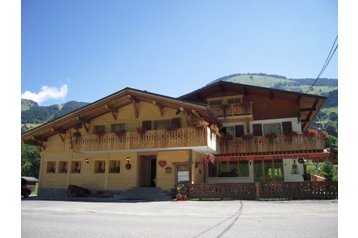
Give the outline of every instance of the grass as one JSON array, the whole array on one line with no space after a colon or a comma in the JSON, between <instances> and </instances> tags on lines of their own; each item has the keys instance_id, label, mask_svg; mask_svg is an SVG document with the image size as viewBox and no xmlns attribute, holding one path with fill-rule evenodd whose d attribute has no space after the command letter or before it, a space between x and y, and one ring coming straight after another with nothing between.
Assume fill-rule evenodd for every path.
<instances>
[{"instance_id":1,"label":"grass","mask_svg":"<svg viewBox=\"0 0 358 238\"><path fill-rule=\"evenodd\" d=\"M38 183L36 183L36 184L33 191L32 192L30 196L37 196L38 194Z\"/></svg>"}]
</instances>

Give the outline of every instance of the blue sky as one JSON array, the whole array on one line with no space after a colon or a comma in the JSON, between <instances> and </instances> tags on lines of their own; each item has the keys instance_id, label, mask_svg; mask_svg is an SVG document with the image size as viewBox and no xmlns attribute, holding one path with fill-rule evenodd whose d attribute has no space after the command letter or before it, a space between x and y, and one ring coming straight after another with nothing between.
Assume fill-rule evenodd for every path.
<instances>
[{"instance_id":1,"label":"blue sky","mask_svg":"<svg viewBox=\"0 0 358 238\"><path fill-rule=\"evenodd\" d=\"M181 1L155 0L134 0L130 1L110 0L26 0L22 0L21 12L21 93L39 101L41 105L63 103L71 100L92 102L126 87L130 87L176 97L197 89L220 77L236 73L264 73L281 75L291 78L316 78L338 33L338 11L337 0L299 0L243 1L185 0ZM321 77L338 78L337 51L329 65Z\"/></svg>"}]
</instances>

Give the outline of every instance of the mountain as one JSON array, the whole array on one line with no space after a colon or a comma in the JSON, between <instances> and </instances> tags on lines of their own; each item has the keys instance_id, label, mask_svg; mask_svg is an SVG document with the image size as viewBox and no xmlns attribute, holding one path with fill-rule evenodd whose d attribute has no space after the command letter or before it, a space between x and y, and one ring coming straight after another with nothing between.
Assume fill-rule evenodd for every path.
<instances>
[{"instance_id":1,"label":"mountain","mask_svg":"<svg viewBox=\"0 0 358 238\"><path fill-rule=\"evenodd\" d=\"M58 105L44 106L39 106L36 102L26 99L21 99L21 120L22 126L21 128L22 132L26 131L42 124L60 117L82 107L87 105L89 103L82 102L70 101L66 103Z\"/></svg>"}]
</instances>

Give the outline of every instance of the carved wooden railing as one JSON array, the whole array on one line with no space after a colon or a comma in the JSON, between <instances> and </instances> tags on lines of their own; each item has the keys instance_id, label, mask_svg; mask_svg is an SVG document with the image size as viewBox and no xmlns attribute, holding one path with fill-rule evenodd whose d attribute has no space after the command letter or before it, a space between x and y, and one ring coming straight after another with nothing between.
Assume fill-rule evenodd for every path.
<instances>
[{"instance_id":1,"label":"carved wooden railing","mask_svg":"<svg viewBox=\"0 0 358 238\"><path fill-rule=\"evenodd\" d=\"M269 182L247 183L217 184L186 184L188 198L213 199L242 199L247 200L271 198L272 199L338 199L338 181L332 181L316 182L314 181L307 181L303 182Z\"/></svg>"},{"instance_id":2,"label":"carved wooden railing","mask_svg":"<svg viewBox=\"0 0 358 238\"><path fill-rule=\"evenodd\" d=\"M240 137L232 138L228 139L223 137L219 142L219 151L224 154L229 153L249 153L272 152L278 152L301 151L305 151L322 150L324 147L324 138L320 137L321 136L312 137L302 134L288 136L282 135L274 137L257 136L245 137Z\"/></svg>"},{"instance_id":3,"label":"carved wooden railing","mask_svg":"<svg viewBox=\"0 0 358 238\"><path fill-rule=\"evenodd\" d=\"M217 140L211 134L210 128L194 128L190 127L188 128L180 128L169 131L165 129L159 130L149 130L143 133L140 133L136 131L130 131L124 132L119 135L114 133L106 133L102 135L90 134L80 136L76 138L72 138L72 145L74 150L81 151L96 151L119 150L127 150L144 149L159 148L182 147L210 146L213 139Z\"/></svg>"},{"instance_id":4,"label":"carved wooden railing","mask_svg":"<svg viewBox=\"0 0 358 238\"><path fill-rule=\"evenodd\" d=\"M247 104L240 103L223 105L210 106L211 111L213 112L215 116L219 117L234 116L247 115L251 115L252 113L252 102L251 102Z\"/></svg>"}]
</instances>

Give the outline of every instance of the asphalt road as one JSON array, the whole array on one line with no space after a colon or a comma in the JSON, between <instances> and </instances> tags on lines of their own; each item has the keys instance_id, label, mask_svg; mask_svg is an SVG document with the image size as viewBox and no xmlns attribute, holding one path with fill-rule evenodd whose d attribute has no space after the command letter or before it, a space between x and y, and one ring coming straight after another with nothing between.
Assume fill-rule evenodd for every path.
<instances>
[{"instance_id":1,"label":"asphalt road","mask_svg":"<svg viewBox=\"0 0 358 238\"><path fill-rule=\"evenodd\" d=\"M106 237L153 237L157 238L164 237L186 237L191 238L214 237L273 238L288 237L293 238L304 237L317 238L322 237L326 238L338 237L338 201L326 200L314 201L310 200L302 201L213 201L205 202L201 201L167 202L140 202L134 203L84 202L48 201L34 200L22 200L21 229L22 237L41 237L45 238L58 237L64 238L79 237L93 238Z\"/></svg>"}]
</instances>

